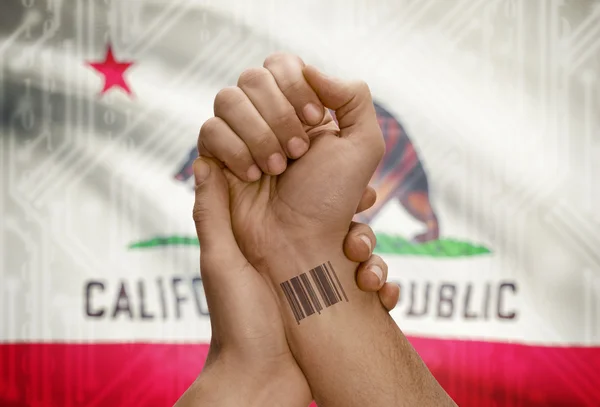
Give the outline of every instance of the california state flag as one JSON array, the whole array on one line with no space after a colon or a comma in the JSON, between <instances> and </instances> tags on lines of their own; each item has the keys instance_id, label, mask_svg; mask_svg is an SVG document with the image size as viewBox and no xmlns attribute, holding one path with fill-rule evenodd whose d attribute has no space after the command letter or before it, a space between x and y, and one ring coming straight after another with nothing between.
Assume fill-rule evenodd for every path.
<instances>
[{"instance_id":1,"label":"california state flag","mask_svg":"<svg viewBox=\"0 0 600 407\"><path fill-rule=\"evenodd\" d=\"M502 6L473 2L417 2L377 3L318 1L278 4L260 0L249 2L160 1L3 2L0 30L0 214L0 406L15 407L66 406L172 406L203 367L212 331L199 271L199 250L191 217L193 198L190 175L198 129L212 113L212 99L220 88L234 84L244 67L259 66L271 51L287 49L333 74L364 78L371 86L388 151L372 182L380 194L377 206L360 219L370 222L378 237L377 250L389 264L390 279L401 285L401 300L392 315L439 381L460 406L600 406L600 273L597 165L598 147L591 134L599 125L591 84L582 73L594 71L591 60L581 49L559 63L553 43L529 41L547 27L541 16L560 14L571 23L572 45L600 20L585 4L547 5L542 14L538 2L508 2ZM490 26L514 27L513 34L486 35ZM591 16L577 30L577 15ZM473 46L486 37L485 48Z\"/></svg>"}]
</instances>

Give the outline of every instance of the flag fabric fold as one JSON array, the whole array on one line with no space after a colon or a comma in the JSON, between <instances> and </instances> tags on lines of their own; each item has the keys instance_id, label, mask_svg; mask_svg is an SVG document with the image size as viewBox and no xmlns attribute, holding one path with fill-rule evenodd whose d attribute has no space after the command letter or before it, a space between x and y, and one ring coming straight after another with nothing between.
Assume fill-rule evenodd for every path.
<instances>
[{"instance_id":1,"label":"flag fabric fold","mask_svg":"<svg viewBox=\"0 0 600 407\"><path fill-rule=\"evenodd\" d=\"M357 219L371 224L379 240L376 250L389 264L389 279L401 286L401 299L392 315L441 384L461 406L596 406L600 397L600 282L598 194L592 132L600 123L592 113L598 88L587 79L598 63L581 49L582 37L600 18L590 4L575 4L553 9L573 25L569 73L562 72L555 43L529 56L524 50L536 48L529 30L547 26L532 1L507 2L517 7L432 1L374 5L364 11L359 0L340 11L336 1L310 2L301 7L256 0L253 6L226 1L209 6L201 2L151 2L6 2L0 21L0 174L2 223L0 230L0 406L171 406L200 372L208 351L211 325L198 264L200 250L191 218L193 200L191 164L196 156L196 139L201 123L212 115L212 100L219 89L233 84L246 67L259 66L272 51L289 50L334 74L364 78L371 87L388 151L372 181L379 198L375 208ZM484 21L495 26L504 40L489 36L483 50L469 42L485 34ZM513 27L518 38L511 44L505 26ZM332 20L314 17L325 12Z\"/></svg>"}]
</instances>

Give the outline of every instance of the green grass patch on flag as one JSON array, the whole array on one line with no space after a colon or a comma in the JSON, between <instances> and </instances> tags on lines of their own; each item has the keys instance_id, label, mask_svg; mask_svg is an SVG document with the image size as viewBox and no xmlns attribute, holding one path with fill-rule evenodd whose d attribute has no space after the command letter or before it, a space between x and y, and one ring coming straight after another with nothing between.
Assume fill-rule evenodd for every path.
<instances>
[{"instance_id":1,"label":"green grass patch on flag","mask_svg":"<svg viewBox=\"0 0 600 407\"><path fill-rule=\"evenodd\" d=\"M146 240L135 242L127 246L131 249L135 249L150 248L166 246L194 246L198 247L199 243L197 237L193 236L181 236L173 235L175 236L160 237L156 237Z\"/></svg>"},{"instance_id":2,"label":"green grass patch on flag","mask_svg":"<svg viewBox=\"0 0 600 407\"><path fill-rule=\"evenodd\" d=\"M400 236L380 233L377 236L377 245L374 251L380 254L387 254L411 256L419 256L445 258L452 257L468 257L492 253L489 249L483 246L474 244L456 239L447 238L443 238L433 241L422 243L413 242Z\"/></svg>"},{"instance_id":3,"label":"green grass patch on flag","mask_svg":"<svg viewBox=\"0 0 600 407\"><path fill-rule=\"evenodd\" d=\"M413 242L400 236L382 233L377 233L377 245L375 249L375 253L405 256L415 256L445 258L468 257L492 253L489 249L481 245L476 245L472 243L456 239L446 238L442 238L438 240L422 243ZM127 246L131 249L145 249L157 247L172 246L192 246L199 247L199 242L195 236L174 236L156 237L146 240L135 242Z\"/></svg>"}]
</instances>

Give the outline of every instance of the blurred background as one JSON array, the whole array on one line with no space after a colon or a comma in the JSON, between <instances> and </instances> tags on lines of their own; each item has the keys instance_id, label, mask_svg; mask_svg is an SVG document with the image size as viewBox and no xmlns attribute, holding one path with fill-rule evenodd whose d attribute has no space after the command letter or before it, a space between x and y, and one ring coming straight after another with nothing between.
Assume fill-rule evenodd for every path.
<instances>
[{"instance_id":1,"label":"blurred background","mask_svg":"<svg viewBox=\"0 0 600 407\"><path fill-rule=\"evenodd\" d=\"M290 51L331 74L367 80L372 89L388 151L372 183L380 192L376 209L363 216L378 234L377 250L390 265L390 279L401 285L401 300L392 315L440 382L460 406L600 406L600 61L600 1L588 0L308 0L303 2L174 0L2 0L0 11L0 406L171 406L199 373L209 347L210 325L199 272L198 247L191 218L193 197L190 173L199 126L212 115L212 101L219 88L235 84L243 69L259 65L273 51Z\"/></svg>"}]
</instances>

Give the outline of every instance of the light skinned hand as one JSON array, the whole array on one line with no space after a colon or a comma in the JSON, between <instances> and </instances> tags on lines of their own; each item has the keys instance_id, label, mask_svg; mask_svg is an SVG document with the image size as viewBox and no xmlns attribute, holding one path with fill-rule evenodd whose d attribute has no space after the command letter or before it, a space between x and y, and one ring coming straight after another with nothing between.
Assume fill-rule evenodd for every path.
<instances>
[{"instance_id":1,"label":"light skinned hand","mask_svg":"<svg viewBox=\"0 0 600 407\"><path fill-rule=\"evenodd\" d=\"M385 146L368 86L362 81L345 81L327 76L295 56L278 54L266 60L264 66L271 76L262 69L260 75L242 75L252 79L251 84L238 81L238 88L251 88L254 96L241 99L239 91L219 93L215 101L215 117L201 128L199 146L210 146L209 140L223 138L248 140L248 129L256 128L261 120L267 123L265 108L276 102L289 111L284 98L297 114L307 111L307 100L319 99L323 113L320 122L302 120L302 127L310 142L310 148L296 160L286 162L284 169L276 175L268 169L255 181L234 170L238 158L242 160L245 151L215 161L208 156L219 149L207 148L195 165L196 178L201 181L220 167L228 185L218 194L228 200L229 213L221 215L233 232L215 247L233 247L234 240L240 249L204 266L207 270L228 259L244 258L242 270L257 271L275 302L269 306L264 321L276 318L273 308L278 309L280 324L266 335L273 344L257 353L263 356L293 358L303 370L286 372L304 376L316 400L323 406L400 405L453 405L452 401L435 380L397 325L381 308L375 295L360 290L351 274L357 270L360 284L361 268L344 255L344 241L368 184L384 153ZM289 394L300 394L302 389L287 389ZM337 124L326 108L336 111ZM196 220L204 212L201 205L196 212ZM277 375L277 370L269 367L270 374ZM300 383L299 378L285 383ZM260 343L250 341L252 348ZM246 348L246 354L252 354L251 348ZM219 330L227 332L227 324Z\"/></svg>"},{"instance_id":2,"label":"light skinned hand","mask_svg":"<svg viewBox=\"0 0 600 407\"><path fill-rule=\"evenodd\" d=\"M228 209L227 182L218 163L213 158L205 161L210 171L199 175L206 178L196 188L196 200L194 208L194 218L201 247L201 271L211 317L212 335L209 355L203 371L198 379L178 401L177 407L194 406L200 404L208 406L249 405L250 401L258 403L262 400L276 406L307 406L312 399L310 390L287 345L280 313L274 296L265 280L247 261L241 253L233 236ZM380 257L371 254L376 242L374 233L368 225L353 222L344 241L344 251L350 260L362 263L356 277L358 286L365 291L378 291L383 306L390 311L398 302L399 290L397 284L385 283L387 276L387 266ZM357 210L362 212L374 204L376 198L374 189L366 188ZM385 271L382 280L376 279L368 269L373 264ZM207 169L194 164L195 174Z\"/></svg>"},{"instance_id":3,"label":"light skinned hand","mask_svg":"<svg viewBox=\"0 0 600 407\"><path fill-rule=\"evenodd\" d=\"M228 88L218 94L215 100L215 118L207 121L200 131L199 142L201 156L215 156L225 164L231 202L231 217L234 234L242 251L252 265L265 264L267 258L283 246L292 246L318 240L320 244L336 246L342 242L370 179L384 152L385 145L376 117L369 89L364 82L346 82L325 76L314 67L306 66L297 56L278 54L265 60L265 68L242 73L236 90ZM289 118L293 113L308 110L306 103L319 106L321 120L315 125L301 124L311 144L310 148L301 158L286 165L286 169L276 177L262 173L260 180L251 183L235 170L237 164L244 162L245 149L239 148L237 154L217 156L222 149L206 147L222 143L243 139L248 143L250 129L269 128L270 106L277 105L283 111L275 122L301 123ZM339 125L335 122L323 103L336 112Z\"/></svg>"}]
</instances>

